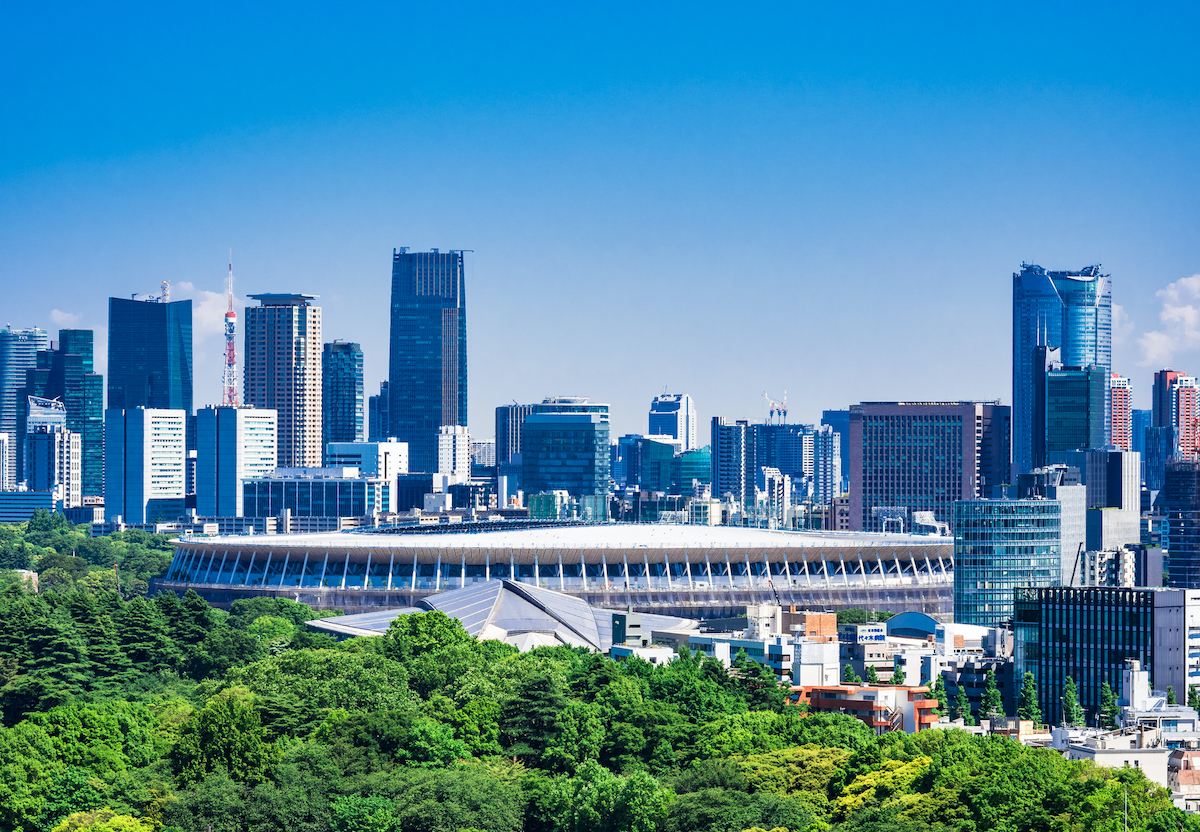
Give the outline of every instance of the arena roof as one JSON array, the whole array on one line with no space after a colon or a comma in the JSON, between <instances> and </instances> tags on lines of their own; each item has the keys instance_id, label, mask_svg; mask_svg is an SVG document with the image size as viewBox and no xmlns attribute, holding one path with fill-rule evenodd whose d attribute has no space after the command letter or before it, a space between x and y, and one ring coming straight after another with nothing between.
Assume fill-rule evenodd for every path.
<instances>
[{"instance_id":1,"label":"arena roof","mask_svg":"<svg viewBox=\"0 0 1200 832\"><path fill-rule=\"evenodd\" d=\"M694 549L713 548L756 549L851 546L856 547L880 547L952 545L953 539L924 535L853 532L772 530L727 526L611 523L607 524L528 528L491 527L474 531L446 532L435 535L411 534L369 534L362 531L280 535L242 535L183 538L181 542L261 547L276 546L295 550L311 547L315 549L479 549L553 550L570 549Z\"/></svg>"},{"instance_id":2,"label":"arena roof","mask_svg":"<svg viewBox=\"0 0 1200 832\"><path fill-rule=\"evenodd\" d=\"M318 619L306 622L311 628L346 636L380 635L386 632L391 622L400 615L437 609L461 621L465 629L475 638L500 640L526 650L539 646L560 644L585 647L603 652L611 646L613 611L591 606L583 599L564 593L507 580L492 580L483 583L445 592L421 600L417 606L339 617ZM642 614L643 630L693 631L698 623L689 619L651 614Z\"/></svg>"}]
</instances>

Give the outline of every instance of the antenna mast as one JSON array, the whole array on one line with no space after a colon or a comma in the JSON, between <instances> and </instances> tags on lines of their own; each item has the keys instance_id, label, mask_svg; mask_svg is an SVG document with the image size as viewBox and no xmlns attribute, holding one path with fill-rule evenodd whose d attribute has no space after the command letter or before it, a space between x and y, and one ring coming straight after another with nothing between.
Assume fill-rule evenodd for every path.
<instances>
[{"instance_id":1,"label":"antenna mast","mask_svg":"<svg viewBox=\"0 0 1200 832\"><path fill-rule=\"evenodd\" d=\"M223 393L222 404L226 406L238 406L238 401L236 370L236 348L235 344L236 326L236 314L233 307L233 286L234 280L232 268L232 253L230 248L229 261L229 268L227 280L227 311L225 315L225 361L223 373Z\"/></svg>"}]
</instances>

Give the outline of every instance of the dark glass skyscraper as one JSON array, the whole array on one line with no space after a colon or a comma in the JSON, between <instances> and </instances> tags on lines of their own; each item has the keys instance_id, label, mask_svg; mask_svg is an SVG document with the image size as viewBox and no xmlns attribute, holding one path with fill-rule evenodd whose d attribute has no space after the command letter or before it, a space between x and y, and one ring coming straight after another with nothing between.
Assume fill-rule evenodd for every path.
<instances>
[{"instance_id":1,"label":"dark glass skyscraper","mask_svg":"<svg viewBox=\"0 0 1200 832\"><path fill-rule=\"evenodd\" d=\"M1042 345L1060 349L1062 365L1069 367L1101 367L1106 379L1111 371L1111 284L1109 276L1101 274L1099 265L1077 271L1049 271L1037 265L1023 264L1020 272L1013 275L1013 457L1014 475L1030 471L1033 466L1035 388L1034 378L1035 347ZM1108 408L1106 403L1104 425L1108 425Z\"/></svg>"},{"instance_id":2,"label":"dark glass skyscraper","mask_svg":"<svg viewBox=\"0 0 1200 832\"><path fill-rule=\"evenodd\" d=\"M1200 461L1190 460L1173 460L1165 464L1164 492L1170 527L1169 554L1169 585L1176 588L1200 589Z\"/></svg>"},{"instance_id":3,"label":"dark glass skyscraper","mask_svg":"<svg viewBox=\"0 0 1200 832\"><path fill-rule=\"evenodd\" d=\"M390 335L389 380L391 436L408 443L411 472L435 472L437 437L440 425L467 425L467 368L464 266L462 251L409 252L405 247L393 253Z\"/></svg>"},{"instance_id":4,"label":"dark glass skyscraper","mask_svg":"<svg viewBox=\"0 0 1200 832\"><path fill-rule=\"evenodd\" d=\"M109 298L109 308L107 409L130 410L138 407L183 410L187 415L188 448L194 448L193 403L192 304L190 300L167 302Z\"/></svg>"},{"instance_id":5,"label":"dark glass skyscraper","mask_svg":"<svg viewBox=\"0 0 1200 832\"><path fill-rule=\"evenodd\" d=\"M17 394L18 434L25 434L28 411L27 396L61 400L66 408L66 429L81 436L81 475L82 495L101 497L104 493L104 447L103 424L104 396L103 377L94 372L93 332L89 330L60 329L57 347L37 352L36 367L26 370L25 386ZM19 476L24 477L23 459ZM21 443L17 443L19 460Z\"/></svg>"},{"instance_id":6,"label":"dark glass skyscraper","mask_svg":"<svg viewBox=\"0 0 1200 832\"><path fill-rule=\"evenodd\" d=\"M322 358L322 457L327 461L327 447L330 442L364 442L364 403L363 354L359 343L335 341L324 344Z\"/></svg>"}]
</instances>

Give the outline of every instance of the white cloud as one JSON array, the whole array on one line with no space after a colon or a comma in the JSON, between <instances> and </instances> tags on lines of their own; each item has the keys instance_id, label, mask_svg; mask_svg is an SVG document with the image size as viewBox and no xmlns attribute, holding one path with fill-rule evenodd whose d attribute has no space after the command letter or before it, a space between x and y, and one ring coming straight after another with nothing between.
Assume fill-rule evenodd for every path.
<instances>
[{"instance_id":1,"label":"white cloud","mask_svg":"<svg viewBox=\"0 0 1200 832\"><path fill-rule=\"evenodd\" d=\"M56 309L52 309L50 313L50 318L53 323L59 326L69 328L78 324L82 320L82 315L78 313L71 313Z\"/></svg>"},{"instance_id":2,"label":"white cloud","mask_svg":"<svg viewBox=\"0 0 1200 832\"><path fill-rule=\"evenodd\" d=\"M1175 354L1200 348L1200 273L1177 280L1155 294L1163 303L1159 314L1160 328L1143 334L1138 340L1142 353L1141 366L1169 366Z\"/></svg>"},{"instance_id":3,"label":"white cloud","mask_svg":"<svg viewBox=\"0 0 1200 832\"><path fill-rule=\"evenodd\" d=\"M192 321L194 337L203 338L214 336L224 336L224 315L227 309L227 300L224 292L216 292L196 288L192 282L181 281L171 284L171 300L193 300ZM242 303L235 295L234 303L236 309Z\"/></svg>"},{"instance_id":4,"label":"white cloud","mask_svg":"<svg viewBox=\"0 0 1200 832\"><path fill-rule=\"evenodd\" d=\"M1113 345L1118 347L1124 345L1134 333L1135 325L1123 306L1113 303L1112 310L1112 339Z\"/></svg>"}]
</instances>

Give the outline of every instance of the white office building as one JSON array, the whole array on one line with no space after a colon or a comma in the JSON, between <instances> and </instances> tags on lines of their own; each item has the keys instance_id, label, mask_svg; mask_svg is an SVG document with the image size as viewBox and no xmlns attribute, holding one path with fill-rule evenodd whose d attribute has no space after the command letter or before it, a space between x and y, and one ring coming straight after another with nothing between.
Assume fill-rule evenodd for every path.
<instances>
[{"instance_id":1,"label":"white office building","mask_svg":"<svg viewBox=\"0 0 1200 832\"><path fill-rule=\"evenodd\" d=\"M435 481L435 491L440 480L442 489L451 485L468 482L471 474L471 442L467 426L444 425L440 427L437 442L437 477Z\"/></svg>"},{"instance_id":2,"label":"white office building","mask_svg":"<svg viewBox=\"0 0 1200 832\"><path fill-rule=\"evenodd\" d=\"M654 398L651 404L648 420L648 432L649 436L662 435L671 436L681 443L680 451L696 449L696 416L692 400L688 394L669 394L665 393Z\"/></svg>"},{"instance_id":3,"label":"white office building","mask_svg":"<svg viewBox=\"0 0 1200 832\"><path fill-rule=\"evenodd\" d=\"M65 509L82 505L82 456L81 435L58 425L40 425L34 430L26 434L24 451L26 484L29 491L52 492L56 506Z\"/></svg>"},{"instance_id":4,"label":"white office building","mask_svg":"<svg viewBox=\"0 0 1200 832\"><path fill-rule=\"evenodd\" d=\"M204 517L244 517L244 479L269 477L277 466L277 414L275 410L249 407L222 406L201 408L196 414L197 452L195 481L197 515Z\"/></svg>"},{"instance_id":5,"label":"white office building","mask_svg":"<svg viewBox=\"0 0 1200 832\"><path fill-rule=\"evenodd\" d=\"M126 410L110 409L105 411L105 517L109 522L121 517L124 523L152 523L160 518L175 519L183 514L186 482L186 414L184 410L140 408Z\"/></svg>"},{"instance_id":6,"label":"white office building","mask_svg":"<svg viewBox=\"0 0 1200 832\"><path fill-rule=\"evenodd\" d=\"M328 443L326 451L330 467L357 467L362 477L387 479L394 482L398 476L409 473L408 446L407 442L398 442L394 438L386 441L368 442L350 442Z\"/></svg>"}]
</instances>

